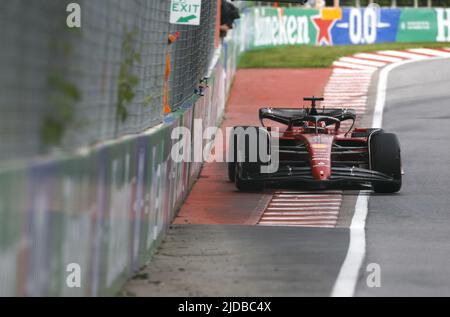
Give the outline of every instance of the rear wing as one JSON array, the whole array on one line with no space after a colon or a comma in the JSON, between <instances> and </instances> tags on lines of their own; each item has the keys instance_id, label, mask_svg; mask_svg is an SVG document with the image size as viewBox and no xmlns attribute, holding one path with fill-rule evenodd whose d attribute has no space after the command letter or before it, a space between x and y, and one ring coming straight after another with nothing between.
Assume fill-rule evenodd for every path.
<instances>
[{"instance_id":1,"label":"rear wing","mask_svg":"<svg viewBox=\"0 0 450 317\"><path fill-rule=\"evenodd\" d=\"M263 119L271 120L289 126L292 121L296 120L301 121L301 119L311 115L310 110L312 109L286 108L261 108L259 111L259 119L264 127ZM326 116L335 118L341 121L351 120L356 121L356 113L354 110L346 109L326 109L320 110L320 108L316 115L321 116ZM314 99L318 102L319 97Z\"/></svg>"},{"instance_id":2,"label":"rear wing","mask_svg":"<svg viewBox=\"0 0 450 317\"><path fill-rule=\"evenodd\" d=\"M308 115L308 109L290 108L261 108L259 111L259 117L261 122L264 126L263 120L266 119L274 121L282 124L289 125L293 119L300 119Z\"/></svg>"}]
</instances>

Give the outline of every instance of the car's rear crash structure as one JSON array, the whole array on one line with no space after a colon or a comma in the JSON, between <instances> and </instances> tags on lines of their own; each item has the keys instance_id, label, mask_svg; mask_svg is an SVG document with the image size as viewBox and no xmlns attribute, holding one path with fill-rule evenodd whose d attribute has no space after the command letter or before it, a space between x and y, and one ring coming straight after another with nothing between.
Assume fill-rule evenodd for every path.
<instances>
[{"instance_id":1,"label":"car's rear crash structure","mask_svg":"<svg viewBox=\"0 0 450 317\"><path fill-rule=\"evenodd\" d=\"M234 127L229 144L229 155L228 171L229 177L241 191L262 190L265 184L276 183L289 183L299 188L313 185L325 188L331 186L371 186L376 193L394 193L400 191L402 184L402 175L401 152L398 139L395 134L387 133L380 129L354 128L357 115L350 109L317 109L316 103L324 99L312 97L303 99L312 102L312 107L303 109L271 108L262 108L258 113L263 127ZM270 165L274 159L278 159L278 170L269 173L262 171L262 167ZM261 151L261 145L267 143L265 153L268 159L262 159L260 155L251 155ZM352 124L346 131L341 131L342 123L347 121ZM281 127L276 134L274 128L266 124L274 123Z\"/></svg>"}]
</instances>

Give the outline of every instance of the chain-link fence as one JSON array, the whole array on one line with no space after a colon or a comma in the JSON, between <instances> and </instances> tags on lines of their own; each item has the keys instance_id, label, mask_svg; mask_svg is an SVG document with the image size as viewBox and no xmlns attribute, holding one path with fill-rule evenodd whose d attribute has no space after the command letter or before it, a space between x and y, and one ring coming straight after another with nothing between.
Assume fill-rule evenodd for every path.
<instances>
[{"instance_id":1,"label":"chain-link fence","mask_svg":"<svg viewBox=\"0 0 450 317\"><path fill-rule=\"evenodd\" d=\"M170 81L169 102L173 109L179 106L186 100L199 85L200 80L207 74L209 63L213 56L216 41L217 11L217 1L208 1L202 0L201 26L177 25L170 25L171 33L180 32L180 37L171 49L172 61L172 75Z\"/></svg>"},{"instance_id":2,"label":"chain-link fence","mask_svg":"<svg viewBox=\"0 0 450 317\"><path fill-rule=\"evenodd\" d=\"M0 161L47 154L55 150L71 150L98 142L117 138L125 134L138 133L163 121L164 78L168 36L170 32L179 31L181 35L178 41L171 47L172 67L169 89L170 105L175 108L192 95L201 78L205 76L214 50L215 41L217 6L217 0L202 0L202 26L175 26L169 24L169 12L170 0L77 0L0 0L0 37L2 45L0 52ZM65 11L70 2L77 2L81 8L81 28L68 28L65 21L70 13Z\"/></svg>"}]
</instances>

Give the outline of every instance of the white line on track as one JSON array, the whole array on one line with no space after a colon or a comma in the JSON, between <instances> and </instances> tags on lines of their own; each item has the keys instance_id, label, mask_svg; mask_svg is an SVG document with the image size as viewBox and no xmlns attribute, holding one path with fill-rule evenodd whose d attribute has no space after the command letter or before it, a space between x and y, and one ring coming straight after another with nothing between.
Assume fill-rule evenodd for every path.
<instances>
[{"instance_id":1,"label":"white line on track","mask_svg":"<svg viewBox=\"0 0 450 317\"><path fill-rule=\"evenodd\" d=\"M332 215L339 215L339 212L333 211L325 211L321 212L313 211L315 212L301 211L286 211L282 212L269 212L265 213L265 217L274 216L287 216L285 215L300 216L302 215L307 216L315 216L319 215L323 216Z\"/></svg>"},{"instance_id":2,"label":"white line on track","mask_svg":"<svg viewBox=\"0 0 450 317\"><path fill-rule=\"evenodd\" d=\"M318 211L339 210L339 207L337 208L326 206L322 206L324 207L311 207L303 208L300 210L307 211ZM268 206L267 211L291 211L289 210L295 211L299 210L299 207L277 207L275 208L269 207Z\"/></svg>"},{"instance_id":3,"label":"white line on track","mask_svg":"<svg viewBox=\"0 0 450 317\"><path fill-rule=\"evenodd\" d=\"M396 63L391 64L388 66L382 69L380 73L379 78L377 89L377 95L375 107L373 115L373 119L372 126L374 128L382 128L383 114L385 105L387 89L387 84L389 75L392 70L403 65L419 61L412 58L412 60L408 60ZM428 58L426 60L436 59L434 58Z\"/></svg>"},{"instance_id":4,"label":"white line on track","mask_svg":"<svg viewBox=\"0 0 450 317\"><path fill-rule=\"evenodd\" d=\"M275 192L271 201L262 216L258 224L265 226L282 226L321 227L328 228L335 227L338 220L340 207L342 202L342 191L331 190L325 191L297 191L284 190Z\"/></svg>"},{"instance_id":5,"label":"white line on track","mask_svg":"<svg viewBox=\"0 0 450 317\"><path fill-rule=\"evenodd\" d=\"M334 84L344 83L347 84L355 83L355 80L362 83L370 83L370 77L372 76L363 76L353 77L341 76L331 75L333 76L329 79L333 81L329 84L333 83ZM339 69L341 68L336 68L333 72ZM336 82L336 80L339 80L339 82Z\"/></svg>"},{"instance_id":6,"label":"white line on track","mask_svg":"<svg viewBox=\"0 0 450 317\"><path fill-rule=\"evenodd\" d=\"M271 201L276 202L293 202L300 201L304 203L314 203L318 202L316 200L308 199L304 199L300 200L300 198L289 198L291 199L283 198L275 198ZM339 198L328 198L327 197L326 202L339 202L342 200Z\"/></svg>"},{"instance_id":7,"label":"white line on track","mask_svg":"<svg viewBox=\"0 0 450 317\"><path fill-rule=\"evenodd\" d=\"M426 59L429 57L424 55L403 51L395 51L390 50L386 51L379 51L378 54L386 55L391 56L400 57L406 59Z\"/></svg>"},{"instance_id":8,"label":"white line on track","mask_svg":"<svg viewBox=\"0 0 450 317\"><path fill-rule=\"evenodd\" d=\"M352 297L354 294L361 266L365 256L366 243L365 234L365 224L368 211L368 194L361 195L360 193L357 200L355 211L350 228L350 241L347 254L338 276L331 295L333 297Z\"/></svg>"},{"instance_id":9,"label":"white line on track","mask_svg":"<svg viewBox=\"0 0 450 317\"><path fill-rule=\"evenodd\" d=\"M333 197L342 194L338 192L328 192L324 191L323 193L305 192L291 192L285 191L287 192L283 192L275 193L274 196L279 197L277 196L292 197L301 197L299 198L311 197L315 198L320 197L332 198Z\"/></svg>"},{"instance_id":10,"label":"white line on track","mask_svg":"<svg viewBox=\"0 0 450 317\"><path fill-rule=\"evenodd\" d=\"M338 68L332 71L336 74L354 74L355 72L355 70L354 69L350 69ZM363 74L365 75L374 71L370 70L359 70L359 74Z\"/></svg>"},{"instance_id":11,"label":"white line on track","mask_svg":"<svg viewBox=\"0 0 450 317\"><path fill-rule=\"evenodd\" d=\"M361 92L328 92L324 95L331 97L341 97L345 96L354 97L362 97L363 95L363 93Z\"/></svg>"},{"instance_id":12,"label":"white line on track","mask_svg":"<svg viewBox=\"0 0 450 317\"><path fill-rule=\"evenodd\" d=\"M358 53L360 54L356 54L353 56L360 58L364 58L373 60L377 60L391 63L403 61L402 60L401 58L386 56L376 54L372 53Z\"/></svg>"},{"instance_id":13,"label":"white line on track","mask_svg":"<svg viewBox=\"0 0 450 317\"><path fill-rule=\"evenodd\" d=\"M266 220L277 221L293 221L297 220L301 221L324 220L337 220L338 216L336 215L323 215L319 216L266 216L262 218L262 221L268 221Z\"/></svg>"},{"instance_id":14,"label":"white line on track","mask_svg":"<svg viewBox=\"0 0 450 317\"><path fill-rule=\"evenodd\" d=\"M415 49L409 49L408 51L413 53L428 54L426 55L437 56L446 57L450 57L450 52L443 51L439 50L430 49L422 48L419 48Z\"/></svg>"},{"instance_id":15,"label":"white line on track","mask_svg":"<svg viewBox=\"0 0 450 317\"><path fill-rule=\"evenodd\" d=\"M317 205L317 203L297 203L292 201L290 202L282 203L278 202L274 202L270 205L275 207L278 206L283 206L302 207L313 207ZM325 202L327 203L320 203L320 205L325 206L333 206L340 207L340 203L331 203Z\"/></svg>"},{"instance_id":16,"label":"white line on track","mask_svg":"<svg viewBox=\"0 0 450 317\"><path fill-rule=\"evenodd\" d=\"M363 65L379 67L385 66L387 64L386 62L374 61L369 60L365 59L358 58L352 57L343 57L338 60L342 62L347 62L356 64Z\"/></svg>"},{"instance_id":17,"label":"white line on track","mask_svg":"<svg viewBox=\"0 0 450 317\"><path fill-rule=\"evenodd\" d=\"M350 228L350 241L346 257L342 265L338 276L333 288L331 295L333 297L353 297L355 292L360 270L363 263L366 251L366 245L365 226L368 213L368 206L369 196L367 192L363 191L359 194L357 201L354 214ZM413 59L392 64L382 69L380 73L377 89L377 96L375 108L373 116L372 128L382 128L382 119L386 101L386 97L388 78L391 71L401 66L414 62L423 61L423 59ZM428 58L424 61L441 59L446 57L435 57L433 58Z\"/></svg>"},{"instance_id":18,"label":"white line on track","mask_svg":"<svg viewBox=\"0 0 450 317\"><path fill-rule=\"evenodd\" d=\"M336 88L350 90L355 87L365 87L370 86L370 81L365 82L361 82L361 80L358 80L358 83L355 83L342 81L337 78L336 77L335 81L338 80L341 82L337 83L330 84L326 87L325 91L327 91L329 89Z\"/></svg>"},{"instance_id":19,"label":"white line on track","mask_svg":"<svg viewBox=\"0 0 450 317\"><path fill-rule=\"evenodd\" d=\"M298 224L290 224L271 222L261 222L261 225L265 225L275 227L300 227L298 226L304 227L315 228L319 227L324 228L333 228L336 226L335 225L329 222L321 222L310 224L302 224L304 223Z\"/></svg>"},{"instance_id":20,"label":"white line on track","mask_svg":"<svg viewBox=\"0 0 450 317\"><path fill-rule=\"evenodd\" d=\"M361 65L345 62L340 62L338 61L333 63L334 66L345 67L352 69L368 70L373 71L373 72L377 70L377 67Z\"/></svg>"},{"instance_id":21,"label":"white line on track","mask_svg":"<svg viewBox=\"0 0 450 317\"><path fill-rule=\"evenodd\" d=\"M370 80L364 80L366 81L359 80L356 82L344 80L340 80L339 78L335 78L340 81L339 82L329 83L326 87L325 91L332 88L349 89L353 88L354 87L365 87L370 86Z\"/></svg>"}]
</instances>

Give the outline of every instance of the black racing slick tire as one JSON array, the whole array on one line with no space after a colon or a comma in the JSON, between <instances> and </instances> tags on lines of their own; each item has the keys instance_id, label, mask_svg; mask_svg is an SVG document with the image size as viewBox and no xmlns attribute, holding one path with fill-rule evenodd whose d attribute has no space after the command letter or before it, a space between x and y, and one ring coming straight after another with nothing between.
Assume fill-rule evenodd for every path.
<instances>
[{"instance_id":1,"label":"black racing slick tire","mask_svg":"<svg viewBox=\"0 0 450 317\"><path fill-rule=\"evenodd\" d=\"M248 175L255 174L259 172L260 164L256 163L235 163L235 183L236 187L239 191L246 192L258 192L264 190L264 182L259 180L252 179L247 178Z\"/></svg>"},{"instance_id":2,"label":"black racing slick tire","mask_svg":"<svg viewBox=\"0 0 450 317\"><path fill-rule=\"evenodd\" d=\"M402 171L401 152L399 140L395 134L387 133L381 133L373 136L370 143L372 170L383 173L392 177L394 181L382 182L373 182L373 189L375 193L386 194L396 193L402 188Z\"/></svg>"},{"instance_id":3,"label":"black racing slick tire","mask_svg":"<svg viewBox=\"0 0 450 317\"><path fill-rule=\"evenodd\" d=\"M232 162L229 162L228 165L228 177L231 182L235 182L235 175L236 163Z\"/></svg>"},{"instance_id":4,"label":"black racing slick tire","mask_svg":"<svg viewBox=\"0 0 450 317\"><path fill-rule=\"evenodd\" d=\"M228 154L228 162L227 166L228 170L228 177L231 182L235 182L235 174L237 158L237 137L235 132L237 128L241 128L245 130L249 128L256 128L258 127L243 126L241 127L234 127L230 135L229 146L227 156Z\"/></svg>"},{"instance_id":5,"label":"black racing slick tire","mask_svg":"<svg viewBox=\"0 0 450 317\"><path fill-rule=\"evenodd\" d=\"M269 151L266 158L270 158L270 136L266 130L260 127L245 126L241 127L235 127L231 133L229 146L232 151L227 152L229 161L228 166L228 176L230 180L234 182L238 190L243 191L259 191L263 189L264 185L261 175L261 166L267 164L263 162L260 151L265 152L265 150ZM267 140L266 149L260 147L263 140ZM255 140L251 138L255 136Z\"/></svg>"}]
</instances>

